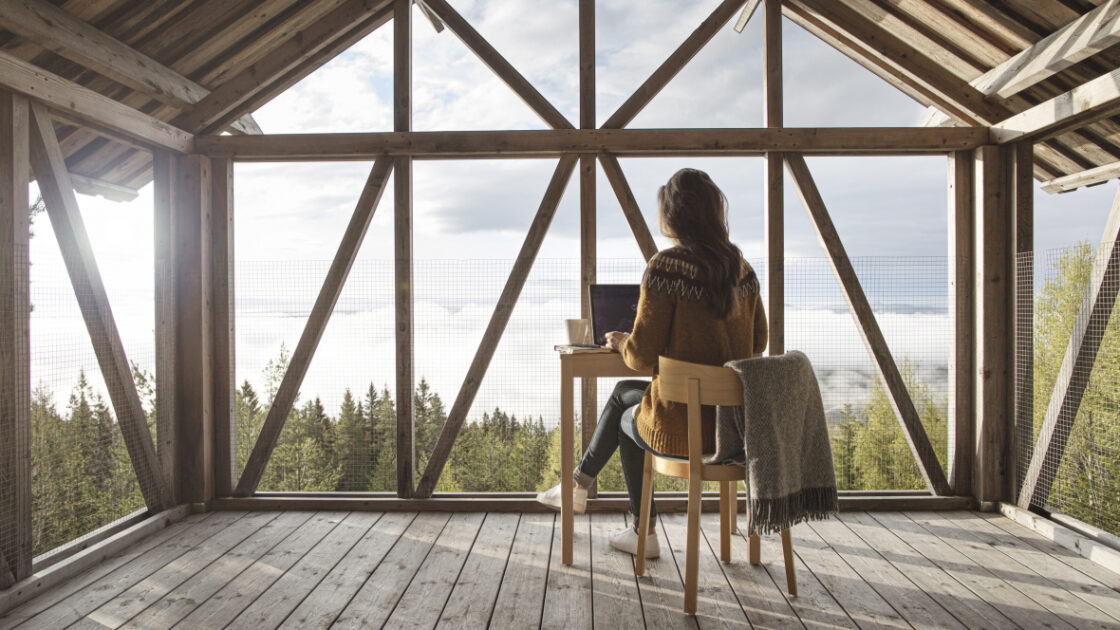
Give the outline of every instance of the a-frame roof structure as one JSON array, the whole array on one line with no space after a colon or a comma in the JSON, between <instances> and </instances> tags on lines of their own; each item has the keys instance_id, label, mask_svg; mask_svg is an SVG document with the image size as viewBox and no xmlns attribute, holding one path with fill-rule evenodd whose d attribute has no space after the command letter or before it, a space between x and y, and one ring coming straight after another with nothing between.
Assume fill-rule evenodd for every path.
<instances>
[{"instance_id":1,"label":"a-frame roof structure","mask_svg":"<svg viewBox=\"0 0 1120 630\"><path fill-rule=\"evenodd\" d=\"M159 129L161 136L186 143L196 134L261 133L250 113L392 19L389 0L51 0L0 0L0 84L59 103L75 101L74 120L81 120L84 107L103 111L108 99L120 105L113 115L145 114L133 123ZM1035 176L1057 190L1102 181L1120 170L1120 118L1113 116L1119 99L1110 73L1120 67L1120 53L1110 47L1120 33L1120 1L1106 0L787 0L782 13L931 109L924 124L992 127L999 140L1029 135L1036 142ZM57 107L59 139L77 187L102 194L126 196L152 179L151 156L144 146L88 126L79 126ZM746 13L759 3L744 2Z\"/></svg>"}]
</instances>

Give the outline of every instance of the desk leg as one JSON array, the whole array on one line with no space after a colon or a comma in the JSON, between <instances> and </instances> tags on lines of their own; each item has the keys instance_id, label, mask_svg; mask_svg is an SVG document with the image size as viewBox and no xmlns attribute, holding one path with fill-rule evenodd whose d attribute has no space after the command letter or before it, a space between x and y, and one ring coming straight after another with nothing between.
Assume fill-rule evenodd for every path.
<instances>
[{"instance_id":1,"label":"desk leg","mask_svg":"<svg viewBox=\"0 0 1120 630\"><path fill-rule=\"evenodd\" d=\"M571 366L566 362L562 362L561 371L561 407L560 411L561 421L561 471L562 507L561 511L562 529L562 562L566 565L573 564L573 533L574 529L573 512L573 489L572 484L573 472L574 396L573 376Z\"/></svg>"}]
</instances>

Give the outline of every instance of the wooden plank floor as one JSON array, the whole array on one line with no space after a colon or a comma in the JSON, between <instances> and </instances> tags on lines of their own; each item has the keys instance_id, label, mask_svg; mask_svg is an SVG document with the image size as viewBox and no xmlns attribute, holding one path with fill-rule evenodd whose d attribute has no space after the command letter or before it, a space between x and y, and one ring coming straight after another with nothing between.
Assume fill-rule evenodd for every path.
<instances>
[{"instance_id":1,"label":"wooden plank floor","mask_svg":"<svg viewBox=\"0 0 1120 630\"><path fill-rule=\"evenodd\" d=\"M704 515L697 616L681 614L686 527L683 514L664 515L659 525L663 556L649 563L647 577L635 579L632 559L609 548L607 533L628 524L622 514L577 515L574 567L559 563L559 518L551 514L292 512L219 512L195 515L131 546L127 551L0 616L0 630L12 628L436 628L794 628L935 628L1120 629L1120 577L996 514L964 512L844 513L838 519L801 525L793 529L799 597L786 597L780 543L772 537L763 538L763 566L748 565L746 539L734 536L732 564L719 562L718 515Z\"/></svg>"}]
</instances>

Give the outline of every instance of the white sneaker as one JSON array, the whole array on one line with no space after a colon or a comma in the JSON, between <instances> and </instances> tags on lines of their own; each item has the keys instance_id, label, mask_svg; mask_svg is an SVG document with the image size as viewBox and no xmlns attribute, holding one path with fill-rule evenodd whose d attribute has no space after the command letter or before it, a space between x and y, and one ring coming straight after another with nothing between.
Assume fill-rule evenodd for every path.
<instances>
[{"instance_id":1,"label":"white sneaker","mask_svg":"<svg viewBox=\"0 0 1120 630\"><path fill-rule=\"evenodd\" d=\"M638 540L638 533L630 527L613 532L609 536L609 541L611 546L616 549L632 554L637 554ZM660 557L660 546L656 531L651 531L647 536L646 541L645 556L649 559Z\"/></svg>"},{"instance_id":2,"label":"white sneaker","mask_svg":"<svg viewBox=\"0 0 1120 630\"><path fill-rule=\"evenodd\" d=\"M551 488L538 494L536 497L537 502L551 507L557 510L561 510L562 506L561 485L557 484ZM587 489L576 486L573 490L573 512L580 514L585 513L587 500Z\"/></svg>"}]
</instances>

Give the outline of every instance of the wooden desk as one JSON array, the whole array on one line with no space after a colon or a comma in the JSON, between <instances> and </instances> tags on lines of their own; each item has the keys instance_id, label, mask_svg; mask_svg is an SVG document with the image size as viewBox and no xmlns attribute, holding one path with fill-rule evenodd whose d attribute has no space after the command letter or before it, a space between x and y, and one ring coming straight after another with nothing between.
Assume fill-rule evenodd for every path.
<instances>
[{"instance_id":1,"label":"wooden desk","mask_svg":"<svg viewBox=\"0 0 1120 630\"><path fill-rule=\"evenodd\" d=\"M561 445L562 533L562 562L567 565L573 564L573 532L574 528L572 479L574 471L573 451L574 431L574 378L621 377L632 376L645 377L652 376L653 371L636 371L627 367L618 353L568 351L560 350L561 372L561 406L560 411Z\"/></svg>"}]
</instances>

